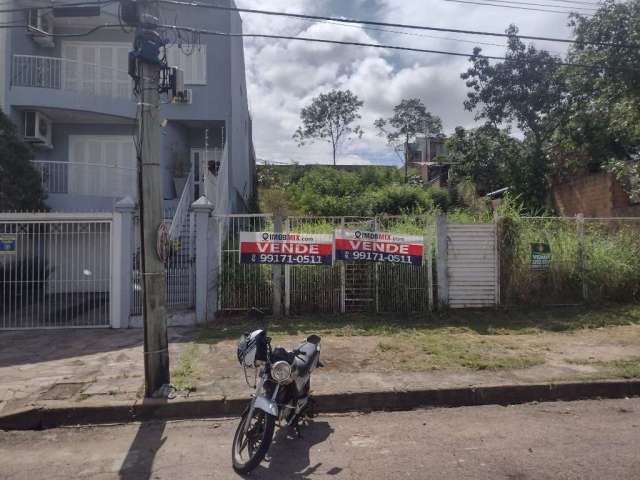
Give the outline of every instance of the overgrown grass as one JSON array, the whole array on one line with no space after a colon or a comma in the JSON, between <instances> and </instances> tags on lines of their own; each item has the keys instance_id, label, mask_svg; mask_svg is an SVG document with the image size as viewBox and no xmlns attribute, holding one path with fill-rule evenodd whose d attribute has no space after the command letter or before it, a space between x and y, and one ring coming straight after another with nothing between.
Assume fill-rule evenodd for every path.
<instances>
[{"instance_id":1,"label":"overgrown grass","mask_svg":"<svg viewBox=\"0 0 640 480\"><path fill-rule=\"evenodd\" d=\"M219 341L238 338L245 331L266 327L270 335L306 335L312 333L339 336L389 336L404 333L411 335L422 332L442 331L452 333L470 332L490 336L572 331L580 329L640 324L640 305L606 305L598 307L586 307L542 308L503 310L452 310L427 314L392 315L388 314L347 314L343 315L321 314L277 319L266 317L264 325L258 325L249 321L244 317L235 317L221 318L216 325L205 328L201 331L199 340L204 342Z\"/></svg>"},{"instance_id":2,"label":"overgrown grass","mask_svg":"<svg viewBox=\"0 0 640 480\"><path fill-rule=\"evenodd\" d=\"M567 360L567 363L595 366L601 370L598 375L600 377L616 377L629 379L640 378L640 357L631 357L633 358L620 359L609 361L600 361L589 359L590 360L577 359Z\"/></svg>"},{"instance_id":3,"label":"overgrown grass","mask_svg":"<svg viewBox=\"0 0 640 480\"><path fill-rule=\"evenodd\" d=\"M171 370L171 380L178 390L185 391L195 391L197 378L195 372L196 363L200 353L200 345L197 343L190 343L181 352L179 357L178 364L175 368Z\"/></svg>"}]
</instances>

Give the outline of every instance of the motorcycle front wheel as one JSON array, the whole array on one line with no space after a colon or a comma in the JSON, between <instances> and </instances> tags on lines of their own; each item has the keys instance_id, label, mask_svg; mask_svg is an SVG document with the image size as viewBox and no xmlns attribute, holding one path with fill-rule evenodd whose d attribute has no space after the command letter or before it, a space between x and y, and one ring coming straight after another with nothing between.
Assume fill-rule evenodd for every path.
<instances>
[{"instance_id":1,"label":"motorcycle front wheel","mask_svg":"<svg viewBox=\"0 0 640 480\"><path fill-rule=\"evenodd\" d=\"M245 474L257 467L264 458L270 446L274 432L275 422L275 417L272 416L259 409L254 409L252 417L248 419L249 408L242 415L241 420L235 432L232 448L233 469L240 474ZM245 435L245 426L246 422L250 422L248 428Z\"/></svg>"}]
</instances>

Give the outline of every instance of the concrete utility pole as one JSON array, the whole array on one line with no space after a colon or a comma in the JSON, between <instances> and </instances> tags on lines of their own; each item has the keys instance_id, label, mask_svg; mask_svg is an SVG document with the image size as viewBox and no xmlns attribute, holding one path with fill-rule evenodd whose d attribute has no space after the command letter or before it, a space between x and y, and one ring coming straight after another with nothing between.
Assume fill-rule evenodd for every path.
<instances>
[{"instance_id":1,"label":"concrete utility pole","mask_svg":"<svg viewBox=\"0 0 640 480\"><path fill-rule=\"evenodd\" d=\"M170 378L167 327L167 318L165 304L165 276L164 263L158 255L158 238L159 228L163 221L162 173L160 163L160 148L161 140L159 107L160 103L159 86L161 64L143 55L138 56L140 83L139 107L140 111L139 137L142 146L139 162L141 259L143 295L144 350L145 386L145 397L151 397L158 394L163 385L169 384ZM156 1L140 2L140 18L142 25L142 30L136 33L136 44L147 37L151 39L157 36L156 28L158 21L158 5Z\"/></svg>"}]
</instances>

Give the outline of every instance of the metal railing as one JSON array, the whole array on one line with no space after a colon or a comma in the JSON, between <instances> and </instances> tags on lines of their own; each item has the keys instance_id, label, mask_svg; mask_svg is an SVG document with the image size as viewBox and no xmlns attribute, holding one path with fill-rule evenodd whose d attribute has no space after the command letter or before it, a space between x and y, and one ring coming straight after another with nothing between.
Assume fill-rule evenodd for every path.
<instances>
[{"instance_id":1,"label":"metal railing","mask_svg":"<svg viewBox=\"0 0 640 480\"><path fill-rule=\"evenodd\" d=\"M27 55L13 55L11 81L11 86L41 88L61 90L95 96L105 96L115 98L133 98L130 78L127 71L119 69L58 57L50 57Z\"/></svg>"},{"instance_id":2,"label":"metal railing","mask_svg":"<svg viewBox=\"0 0 640 480\"><path fill-rule=\"evenodd\" d=\"M134 199L137 198L136 169L114 165L110 165L95 163L51 161L39 160L31 161L41 175L41 180L44 191L49 194L76 194L111 197L119 197L130 196Z\"/></svg>"},{"instance_id":3,"label":"metal railing","mask_svg":"<svg viewBox=\"0 0 640 480\"><path fill-rule=\"evenodd\" d=\"M0 250L0 329L56 328L71 327L108 327L110 318L111 273L111 214L0 214L0 238L3 246Z\"/></svg>"},{"instance_id":4,"label":"metal railing","mask_svg":"<svg viewBox=\"0 0 640 480\"><path fill-rule=\"evenodd\" d=\"M195 307L195 231L191 228L190 215L186 215L186 221L182 225L176 239L171 239L170 255L165 263L166 287L166 308L171 309L189 309ZM132 262L132 268L131 315L141 315L143 306L143 290L142 285L139 217L135 215L133 224L135 241Z\"/></svg>"},{"instance_id":5,"label":"metal railing","mask_svg":"<svg viewBox=\"0 0 640 480\"><path fill-rule=\"evenodd\" d=\"M183 226L188 220L190 206L193 201L193 173L191 172L187 178L177 206L173 215L169 230L169 236L170 240L176 240L180 234Z\"/></svg>"}]
</instances>

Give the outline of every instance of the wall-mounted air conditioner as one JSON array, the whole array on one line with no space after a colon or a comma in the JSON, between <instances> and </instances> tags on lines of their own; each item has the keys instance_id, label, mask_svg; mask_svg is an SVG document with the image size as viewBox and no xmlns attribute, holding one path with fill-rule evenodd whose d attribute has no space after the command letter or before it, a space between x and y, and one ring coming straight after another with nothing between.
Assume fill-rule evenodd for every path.
<instances>
[{"instance_id":1,"label":"wall-mounted air conditioner","mask_svg":"<svg viewBox=\"0 0 640 480\"><path fill-rule=\"evenodd\" d=\"M33 40L41 46L49 48L53 48L55 45L54 37L50 36L53 32L53 18L50 12L42 9L34 8L29 9L27 14L28 16L27 20L28 30L30 33Z\"/></svg>"},{"instance_id":2,"label":"wall-mounted air conditioner","mask_svg":"<svg viewBox=\"0 0 640 480\"><path fill-rule=\"evenodd\" d=\"M23 135L26 142L31 143L34 147L47 148L53 148L52 141L52 124L51 120L41 113L36 111L24 111L24 130Z\"/></svg>"}]
</instances>

